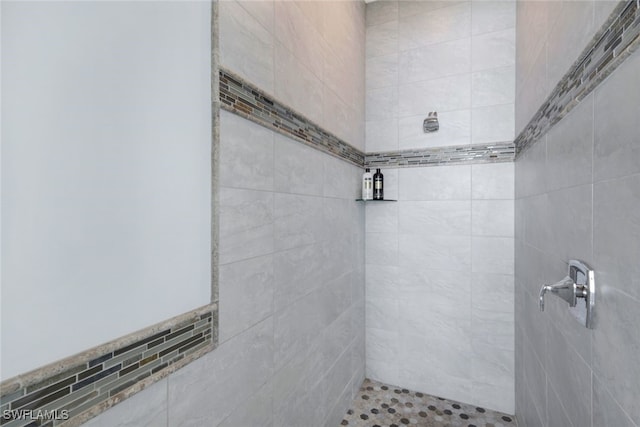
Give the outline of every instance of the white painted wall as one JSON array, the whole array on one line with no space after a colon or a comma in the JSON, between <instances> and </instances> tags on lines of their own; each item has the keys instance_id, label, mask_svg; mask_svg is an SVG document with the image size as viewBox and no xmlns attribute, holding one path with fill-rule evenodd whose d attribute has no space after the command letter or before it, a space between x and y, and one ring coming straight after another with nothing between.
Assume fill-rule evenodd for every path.
<instances>
[{"instance_id":1,"label":"white painted wall","mask_svg":"<svg viewBox=\"0 0 640 427\"><path fill-rule=\"evenodd\" d=\"M210 96L210 5L206 2L81 2L59 3L2 2L2 246L2 379L9 378L210 302L210 163L211 131Z\"/></svg>"},{"instance_id":2,"label":"white painted wall","mask_svg":"<svg viewBox=\"0 0 640 427\"><path fill-rule=\"evenodd\" d=\"M88 422L89 426L137 425L151 422L155 426L199 425L232 426L338 426L364 378L364 205L355 201L360 192L360 168L223 110L220 122L220 282L219 347L168 377L165 385L158 384L134 397L136 404L122 403ZM364 3L358 2L225 1L219 3L221 64L271 94L274 83L310 81L324 87L320 99L333 103L345 102L345 106L363 111L364 97L356 86L345 85L340 98L329 92L330 79L319 84L325 65L341 67L337 56L322 57L317 68L309 66L309 46L323 46L364 67ZM324 125L350 142L362 137L363 116L342 123L323 115L310 118ZM304 96L316 89L303 86L304 92L276 92L281 101L305 113L336 110L312 104L317 98ZM352 31L356 39L346 42L342 32L322 33L322 22L332 22L332 28ZM363 68L350 64L344 71L362 84ZM283 39L290 25L297 25L296 40ZM274 54L288 57L274 70ZM345 125L353 125L348 133L341 133ZM159 417L157 408L167 408Z\"/></svg>"}]
</instances>

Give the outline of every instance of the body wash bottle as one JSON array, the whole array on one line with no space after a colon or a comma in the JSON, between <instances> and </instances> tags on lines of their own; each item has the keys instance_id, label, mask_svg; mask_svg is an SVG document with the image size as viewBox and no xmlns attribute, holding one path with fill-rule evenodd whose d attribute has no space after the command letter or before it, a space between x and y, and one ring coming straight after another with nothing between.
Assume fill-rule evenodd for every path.
<instances>
[{"instance_id":1,"label":"body wash bottle","mask_svg":"<svg viewBox=\"0 0 640 427\"><path fill-rule=\"evenodd\" d=\"M371 173L369 168L366 169L363 175L362 182L362 200L373 200L373 177Z\"/></svg>"},{"instance_id":2,"label":"body wash bottle","mask_svg":"<svg viewBox=\"0 0 640 427\"><path fill-rule=\"evenodd\" d=\"M373 198L373 199L378 200L383 200L383 174L382 174L380 169L378 168L373 176L374 185Z\"/></svg>"}]
</instances>

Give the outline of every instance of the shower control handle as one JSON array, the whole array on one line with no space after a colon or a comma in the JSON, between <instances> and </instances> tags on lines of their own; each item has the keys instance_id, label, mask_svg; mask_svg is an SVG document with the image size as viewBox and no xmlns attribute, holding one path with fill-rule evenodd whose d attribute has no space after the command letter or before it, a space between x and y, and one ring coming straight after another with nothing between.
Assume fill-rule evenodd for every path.
<instances>
[{"instance_id":1,"label":"shower control handle","mask_svg":"<svg viewBox=\"0 0 640 427\"><path fill-rule=\"evenodd\" d=\"M544 297L547 292L554 294L566 301L570 307L575 307L577 298L578 296L583 297L583 293L581 289L578 293L578 286L571 277L567 276L562 280L552 285L546 285L542 286L539 296L539 303L540 311L544 311Z\"/></svg>"},{"instance_id":2,"label":"shower control handle","mask_svg":"<svg viewBox=\"0 0 640 427\"><path fill-rule=\"evenodd\" d=\"M562 299L568 303L569 310L579 322L588 328L593 328L593 317L595 305L595 284L594 271L587 265L583 262L578 260L570 260L568 267L568 275L563 279L555 284L543 285L540 290L539 297L539 305L540 311L544 311L545 301L545 294L550 293Z\"/></svg>"}]
</instances>

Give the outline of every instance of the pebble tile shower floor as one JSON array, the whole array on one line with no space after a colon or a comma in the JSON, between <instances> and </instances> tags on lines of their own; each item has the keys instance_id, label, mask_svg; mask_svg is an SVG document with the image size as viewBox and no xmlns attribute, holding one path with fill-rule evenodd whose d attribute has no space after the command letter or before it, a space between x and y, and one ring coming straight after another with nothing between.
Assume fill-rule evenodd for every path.
<instances>
[{"instance_id":1,"label":"pebble tile shower floor","mask_svg":"<svg viewBox=\"0 0 640 427\"><path fill-rule=\"evenodd\" d=\"M417 392L408 390L366 379L348 411L341 423L342 426L370 427L402 427L407 426L433 427L457 426L464 427L518 427L514 417L506 414Z\"/></svg>"}]
</instances>

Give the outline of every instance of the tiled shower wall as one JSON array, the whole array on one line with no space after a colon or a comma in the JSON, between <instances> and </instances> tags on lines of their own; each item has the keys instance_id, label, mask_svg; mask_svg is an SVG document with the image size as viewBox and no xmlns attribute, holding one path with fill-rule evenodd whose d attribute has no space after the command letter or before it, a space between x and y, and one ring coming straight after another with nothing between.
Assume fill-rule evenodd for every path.
<instances>
[{"instance_id":1,"label":"tiled shower wall","mask_svg":"<svg viewBox=\"0 0 640 427\"><path fill-rule=\"evenodd\" d=\"M520 424L527 426L640 426L640 370L637 360L640 337L637 326L640 321L640 272L637 261L640 254L640 151L638 144L640 108L640 54L636 51L558 124L522 153L516 162L516 413ZM546 92L552 88L607 17L618 2L518 2L518 100L516 106L517 128L523 127L539 106ZM583 259L595 269L597 322L594 330L587 330L570 316L563 301L549 297L543 314L538 309L537 297L541 284L557 282L566 275L566 262L573 258Z\"/></svg>"},{"instance_id":2,"label":"tiled shower wall","mask_svg":"<svg viewBox=\"0 0 640 427\"><path fill-rule=\"evenodd\" d=\"M378 1L367 5L366 82L366 152L510 141L514 139L515 20L515 1L473 1L451 2L405 1ZM438 111L441 128L437 133L423 134L422 123L429 111Z\"/></svg>"},{"instance_id":3,"label":"tiled shower wall","mask_svg":"<svg viewBox=\"0 0 640 427\"><path fill-rule=\"evenodd\" d=\"M514 409L513 290L513 163L492 163L468 165L385 169L385 197L399 201L368 204L366 215L367 355L367 376L384 382L512 413ZM515 2L414 2L378 1L367 5L367 55L366 146L368 152L512 141L515 82ZM440 131L430 134L422 133L422 122L429 111L439 112Z\"/></svg>"},{"instance_id":4,"label":"tiled shower wall","mask_svg":"<svg viewBox=\"0 0 640 427\"><path fill-rule=\"evenodd\" d=\"M220 122L220 213L219 348L91 421L88 425L115 425L125 420L133 425L306 426L337 426L364 378L364 208L354 201L358 197L361 170L357 167L223 110ZM220 64L362 150L364 144L364 4L357 2L220 2Z\"/></svg>"}]
</instances>

